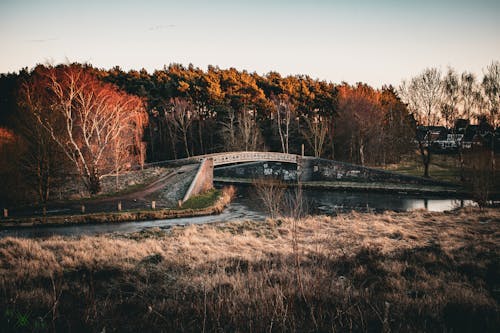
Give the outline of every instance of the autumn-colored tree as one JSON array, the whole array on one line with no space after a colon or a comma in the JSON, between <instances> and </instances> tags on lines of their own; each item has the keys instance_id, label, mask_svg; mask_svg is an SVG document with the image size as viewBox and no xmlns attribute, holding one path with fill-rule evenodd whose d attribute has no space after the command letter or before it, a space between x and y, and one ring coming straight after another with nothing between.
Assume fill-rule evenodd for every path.
<instances>
[{"instance_id":1,"label":"autumn-colored tree","mask_svg":"<svg viewBox=\"0 0 500 333\"><path fill-rule=\"evenodd\" d=\"M38 66L33 72L30 79L23 83L20 94L27 112L31 112L40 125L47 131L54 142L59 146L81 176L89 192L94 194L100 191L100 182L103 176L114 173L115 168L114 157L117 140L128 140L132 141L131 145L137 144L135 138L141 137L146 123L145 110L142 100L138 97L129 95L119 90L111 84L105 84L86 68L78 65L63 65L55 67ZM122 161L122 164L135 163L134 159ZM130 149L134 152L138 151L125 144L122 149Z\"/></svg>"},{"instance_id":2,"label":"autumn-colored tree","mask_svg":"<svg viewBox=\"0 0 500 333\"><path fill-rule=\"evenodd\" d=\"M20 151L19 138L14 133L14 132L6 128L0 127L0 204L6 205L16 201L22 196L24 182L21 181L21 173L19 169Z\"/></svg>"},{"instance_id":3,"label":"autumn-colored tree","mask_svg":"<svg viewBox=\"0 0 500 333\"><path fill-rule=\"evenodd\" d=\"M397 163L402 159L404 155L414 150L415 128L413 119L409 114L405 105L399 98L395 90L392 86L388 86L379 91L378 103L380 103L382 114L382 125L378 134L380 139L376 146L380 149L373 149L379 153L372 161L376 164Z\"/></svg>"},{"instance_id":4,"label":"autumn-colored tree","mask_svg":"<svg viewBox=\"0 0 500 333\"><path fill-rule=\"evenodd\" d=\"M363 165L367 162L367 153L374 154L382 148L383 140L382 123L383 115L381 106L378 100L379 96L377 92L371 88L362 84L358 84L355 88L348 85L343 85L339 87L338 117L337 122L337 127L338 137L342 139L349 151L349 159L353 162Z\"/></svg>"}]
</instances>

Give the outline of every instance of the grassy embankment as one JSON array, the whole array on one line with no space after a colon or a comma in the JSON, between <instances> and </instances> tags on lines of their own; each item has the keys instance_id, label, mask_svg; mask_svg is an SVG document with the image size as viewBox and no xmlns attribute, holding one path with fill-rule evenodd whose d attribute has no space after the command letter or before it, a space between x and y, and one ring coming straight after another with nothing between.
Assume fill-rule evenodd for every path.
<instances>
[{"instance_id":1,"label":"grassy embankment","mask_svg":"<svg viewBox=\"0 0 500 333\"><path fill-rule=\"evenodd\" d=\"M224 209L231 201L236 189L232 187L227 187L221 190L212 190L204 194L192 197L183 204L182 207L171 209L130 210L118 212L107 212L72 215L44 216L2 219L0 227L26 227L50 225L78 224L83 223L110 223L132 221L138 221L199 216L215 214L221 213Z\"/></svg>"},{"instance_id":2,"label":"grassy embankment","mask_svg":"<svg viewBox=\"0 0 500 333\"><path fill-rule=\"evenodd\" d=\"M453 155L443 155L433 154L431 160L429 167L429 171L430 177L437 180L460 184L460 164L457 156ZM422 177L424 172L424 168L419 155L415 154L405 157L400 163L387 165L383 169L403 174ZM495 186L500 186L500 177L496 177L495 178ZM500 165L500 156L496 156L496 166ZM497 174L500 176L500 170L497 170ZM467 168L465 171L467 177ZM465 157L470 159L472 157Z\"/></svg>"},{"instance_id":3,"label":"grassy embankment","mask_svg":"<svg viewBox=\"0 0 500 333\"><path fill-rule=\"evenodd\" d=\"M484 159L484 155L474 155L466 154L465 159L465 166L463 172L466 181L461 181L461 170L458 156L454 155L443 155L433 154L429 168L429 173L431 178L437 180L456 184L462 189L458 192L468 193L475 198L487 200L486 198L496 200L500 200L500 168L498 168L500 161L500 156L496 156L496 169L495 174L491 173L491 162ZM413 176L423 176L423 166L419 155L413 155L405 157L400 163L385 166L384 169L390 171ZM483 167L490 170L480 171Z\"/></svg>"},{"instance_id":4,"label":"grassy embankment","mask_svg":"<svg viewBox=\"0 0 500 333\"><path fill-rule=\"evenodd\" d=\"M155 229L137 234L74 238L25 239L7 238L0 240L0 319L3 330L35 329L63 331L218 331L222 332L305 331L358 331L433 332L454 331L496 332L500 326L500 210L473 210L469 209L447 213L430 213L422 211L371 215L355 213L333 217L311 217L296 221L288 219L192 226L175 228L169 233Z\"/></svg>"},{"instance_id":5,"label":"grassy embankment","mask_svg":"<svg viewBox=\"0 0 500 333\"><path fill-rule=\"evenodd\" d=\"M456 156L448 155L432 155L429 171L430 177L437 180L460 184L460 167L458 159ZM424 168L419 155L411 155L403 159L400 163L388 165L383 169L390 171L408 175L422 177L424 172Z\"/></svg>"}]
</instances>

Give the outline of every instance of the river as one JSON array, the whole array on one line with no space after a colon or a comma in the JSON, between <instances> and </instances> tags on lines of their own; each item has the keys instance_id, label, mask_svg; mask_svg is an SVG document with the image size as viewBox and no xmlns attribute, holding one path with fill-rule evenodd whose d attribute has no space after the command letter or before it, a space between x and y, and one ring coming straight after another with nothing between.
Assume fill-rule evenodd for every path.
<instances>
[{"instance_id":1,"label":"river","mask_svg":"<svg viewBox=\"0 0 500 333\"><path fill-rule=\"evenodd\" d=\"M0 237L12 236L21 237L47 237L55 235L66 236L94 235L118 232L119 233L128 233L140 231L149 228L157 227L163 229L167 229L177 225L198 224L230 221L237 220L264 220L266 216L265 209L251 189L242 187L238 191L238 195L228 207L219 215L161 220L104 224L72 225L62 226L10 229L0 230ZM409 196L405 194L388 194L346 191L341 192L322 190L304 190L303 197L310 214L334 215L338 213L354 210L364 212L380 212L385 210L404 211L415 209L426 209L430 211L442 211L449 210L466 205L473 205L472 201L468 200L449 198L438 198Z\"/></svg>"}]
</instances>

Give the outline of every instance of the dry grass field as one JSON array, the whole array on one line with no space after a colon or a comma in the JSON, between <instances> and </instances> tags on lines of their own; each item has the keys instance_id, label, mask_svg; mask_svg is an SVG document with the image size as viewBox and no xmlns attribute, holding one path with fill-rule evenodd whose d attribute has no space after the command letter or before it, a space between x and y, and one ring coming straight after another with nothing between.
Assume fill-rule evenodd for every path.
<instances>
[{"instance_id":1,"label":"dry grass field","mask_svg":"<svg viewBox=\"0 0 500 333\"><path fill-rule=\"evenodd\" d=\"M467 209L446 213L415 212L374 214L351 213L334 217L310 217L298 220L276 219L263 222L238 222L173 228L168 232L154 229L134 234L75 238L22 239L6 238L0 240L0 331L129 332L280 332L284 331L427 332L498 332L500 325L500 210Z\"/></svg>"}]
</instances>

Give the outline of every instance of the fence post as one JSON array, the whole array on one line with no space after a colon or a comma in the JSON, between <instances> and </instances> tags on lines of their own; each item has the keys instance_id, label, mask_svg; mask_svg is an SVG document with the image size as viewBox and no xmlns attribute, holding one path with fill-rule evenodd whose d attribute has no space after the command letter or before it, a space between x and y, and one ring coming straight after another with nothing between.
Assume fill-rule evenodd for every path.
<instances>
[{"instance_id":1,"label":"fence post","mask_svg":"<svg viewBox=\"0 0 500 333\"><path fill-rule=\"evenodd\" d=\"M3 210L3 216L4 218L8 218L8 210L9 209L5 208Z\"/></svg>"},{"instance_id":2,"label":"fence post","mask_svg":"<svg viewBox=\"0 0 500 333\"><path fill-rule=\"evenodd\" d=\"M152 201L151 206L151 207L154 211L156 208L156 201Z\"/></svg>"},{"instance_id":3,"label":"fence post","mask_svg":"<svg viewBox=\"0 0 500 333\"><path fill-rule=\"evenodd\" d=\"M120 200L118 203L118 211L121 211L122 209L122 203Z\"/></svg>"},{"instance_id":4,"label":"fence post","mask_svg":"<svg viewBox=\"0 0 500 333\"><path fill-rule=\"evenodd\" d=\"M85 205L82 204L81 207L81 213L84 214L85 212Z\"/></svg>"}]
</instances>

